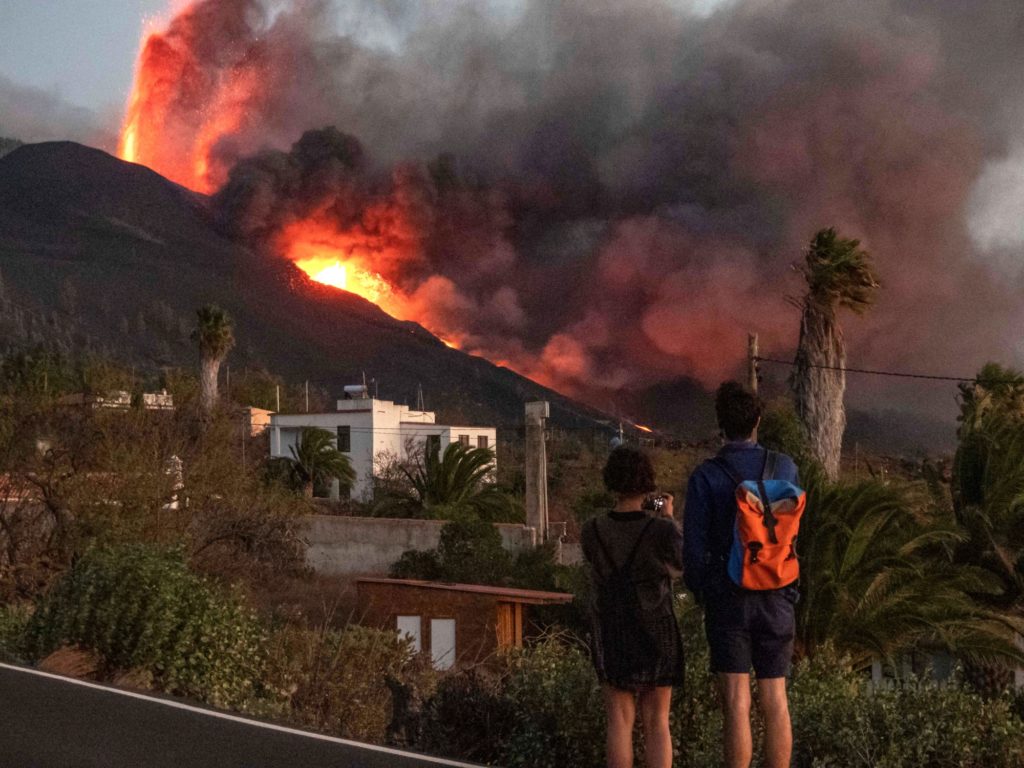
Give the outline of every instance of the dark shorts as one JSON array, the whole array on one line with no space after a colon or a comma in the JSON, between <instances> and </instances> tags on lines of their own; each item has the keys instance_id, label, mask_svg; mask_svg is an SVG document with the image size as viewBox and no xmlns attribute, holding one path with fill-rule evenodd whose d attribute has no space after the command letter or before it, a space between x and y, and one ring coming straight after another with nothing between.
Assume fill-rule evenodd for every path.
<instances>
[{"instance_id":1,"label":"dark shorts","mask_svg":"<svg viewBox=\"0 0 1024 768\"><path fill-rule=\"evenodd\" d=\"M711 655L711 668L714 673L749 673L752 666L757 678L764 679L786 677L790 674L795 636L795 605L798 595L794 587L768 592L755 592L727 589L717 594L708 596L705 617L705 627Z\"/></svg>"}]
</instances>

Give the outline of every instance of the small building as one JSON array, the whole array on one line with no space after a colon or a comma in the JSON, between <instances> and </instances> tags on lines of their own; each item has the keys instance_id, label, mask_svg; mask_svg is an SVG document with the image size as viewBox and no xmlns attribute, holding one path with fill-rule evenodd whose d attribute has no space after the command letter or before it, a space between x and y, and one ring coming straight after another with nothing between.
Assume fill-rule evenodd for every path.
<instances>
[{"instance_id":1,"label":"small building","mask_svg":"<svg viewBox=\"0 0 1024 768\"><path fill-rule=\"evenodd\" d=\"M469 664L484 661L499 651L519 647L533 632L528 615L529 606L569 604L573 598L572 594L490 586L381 578L357 578L357 614L364 625L393 630L410 637L416 650L429 653L435 668L445 670L459 664Z\"/></svg>"},{"instance_id":2,"label":"small building","mask_svg":"<svg viewBox=\"0 0 1024 768\"><path fill-rule=\"evenodd\" d=\"M257 437L266 433L270 426L271 422L271 417L274 413L273 411L252 406L241 408L242 419L248 426L248 430L251 437Z\"/></svg>"},{"instance_id":3,"label":"small building","mask_svg":"<svg viewBox=\"0 0 1024 768\"><path fill-rule=\"evenodd\" d=\"M291 457L290 448L298 443L303 428L312 427L324 429L337 436L337 449L349 457L357 478L350 493L354 499L365 500L372 499L373 481L387 460L405 460L430 448L436 448L443 452L452 443L456 442L475 447L494 449L497 431L493 427L437 425L435 412L411 409L407 406L371 397L364 386L345 387L346 397L337 401L337 411L328 413L270 414L270 457Z\"/></svg>"},{"instance_id":4,"label":"small building","mask_svg":"<svg viewBox=\"0 0 1024 768\"><path fill-rule=\"evenodd\" d=\"M87 393L78 393L67 395L58 399L57 404L63 406L79 406L97 409L129 410L133 405L133 398L130 392L119 390L115 390L102 395ZM173 395L165 390L154 393L143 393L136 403L146 410L174 411L175 407Z\"/></svg>"}]
</instances>

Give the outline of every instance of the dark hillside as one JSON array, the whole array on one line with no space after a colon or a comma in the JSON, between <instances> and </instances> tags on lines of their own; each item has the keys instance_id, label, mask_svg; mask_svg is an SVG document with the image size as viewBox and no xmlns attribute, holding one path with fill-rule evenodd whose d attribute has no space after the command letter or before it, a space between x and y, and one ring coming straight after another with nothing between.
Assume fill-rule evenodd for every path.
<instances>
[{"instance_id":1,"label":"dark hillside","mask_svg":"<svg viewBox=\"0 0 1024 768\"><path fill-rule=\"evenodd\" d=\"M88 345L129 362L149 367L192 365L195 354L189 336L196 307L212 301L225 307L235 318L240 345L228 361L236 365L262 365L294 381L309 379L337 393L342 385L359 380L363 371L378 380L381 396L411 402L421 382L429 405L452 418L502 424L521 423L523 401L550 399L556 423L591 427L602 415L482 359L450 349L418 325L395 320L359 297L316 284L286 260L238 246L217 233L208 217L206 199L176 185L145 168L123 162L103 152L72 143L25 145L0 160L0 267L8 303L22 322L9 322L5 332L15 342L19 333L28 341L52 326L76 347Z\"/></svg>"}]
</instances>

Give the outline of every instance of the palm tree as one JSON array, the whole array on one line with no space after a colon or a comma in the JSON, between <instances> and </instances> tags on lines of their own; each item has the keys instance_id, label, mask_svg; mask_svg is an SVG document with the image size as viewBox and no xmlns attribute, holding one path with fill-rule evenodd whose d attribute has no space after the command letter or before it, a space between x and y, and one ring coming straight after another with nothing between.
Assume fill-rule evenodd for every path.
<instances>
[{"instance_id":1,"label":"palm tree","mask_svg":"<svg viewBox=\"0 0 1024 768\"><path fill-rule=\"evenodd\" d=\"M995 592L976 595L976 600L990 608L1020 618L1024 617L1024 408L1024 378L1018 372L990 364L983 369L973 384L961 386L961 408L958 449L955 455L951 491L956 518L968 535L956 552L959 561L984 570L996 580L998 588ZM1010 671L1005 664L985 662L965 665L965 676L983 693L996 694L1010 682Z\"/></svg>"},{"instance_id":2,"label":"palm tree","mask_svg":"<svg viewBox=\"0 0 1024 768\"><path fill-rule=\"evenodd\" d=\"M923 512L909 490L872 479L852 484L830 484L820 470L811 470L803 480L808 490L808 502L800 540L803 598L798 605L798 643L803 653L813 655L828 644L849 655L858 666L866 666L874 657L889 660L915 650L944 649L966 660L1021 659L1024 654L1014 646L1014 634L1022 622L977 602L974 596L998 592L998 583L982 569L954 561L953 552L965 536L952 519L938 511Z\"/></svg>"},{"instance_id":3,"label":"palm tree","mask_svg":"<svg viewBox=\"0 0 1024 768\"><path fill-rule=\"evenodd\" d=\"M350 488L356 479L356 475L347 456L336 449L336 437L329 431L317 428L308 427L302 429L297 444L290 447L291 459L286 459L290 466L291 475L296 485L301 488L307 497L312 497L315 485L321 484L337 480L342 487Z\"/></svg>"},{"instance_id":4,"label":"palm tree","mask_svg":"<svg viewBox=\"0 0 1024 768\"><path fill-rule=\"evenodd\" d=\"M214 305L207 305L197 310L198 324L192 335L192 340L198 342L201 357L200 394L200 404L203 414L208 417L213 412L218 400L218 383L219 369L223 361L235 343L231 318L225 311Z\"/></svg>"},{"instance_id":5,"label":"palm tree","mask_svg":"<svg viewBox=\"0 0 1024 768\"><path fill-rule=\"evenodd\" d=\"M803 265L798 268L807 283L807 291L797 305L802 311L799 341L791 384L794 392L797 412L808 434L812 453L823 466L828 477L833 480L838 478L842 439L846 424L844 404L846 352L843 334L836 317L838 309L847 308L860 315L873 303L875 291L879 286L867 253L859 248L859 240L840 238L834 228L820 230L812 239Z\"/></svg>"},{"instance_id":6,"label":"palm tree","mask_svg":"<svg viewBox=\"0 0 1024 768\"><path fill-rule=\"evenodd\" d=\"M411 490L403 501L420 509L430 517L437 519L477 519L493 521L511 521L516 515L515 505L510 496L491 482L495 457L491 449L477 448L452 442L441 457L439 446L432 445L414 466L403 470Z\"/></svg>"}]
</instances>

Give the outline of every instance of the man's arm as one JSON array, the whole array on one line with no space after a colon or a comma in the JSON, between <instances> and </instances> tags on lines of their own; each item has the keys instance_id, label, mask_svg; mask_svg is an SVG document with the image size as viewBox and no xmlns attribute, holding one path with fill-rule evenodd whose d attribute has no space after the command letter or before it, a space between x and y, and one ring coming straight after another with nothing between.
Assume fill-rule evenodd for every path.
<instances>
[{"instance_id":1,"label":"man's arm","mask_svg":"<svg viewBox=\"0 0 1024 768\"><path fill-rule=\"evenodd\" d=\"M683 521L683 553L684 581L700 602L707 577L707 564L705 560L708 549L708 542L711 510L710 503L710 490L706 481L699 471L695 471L688 482Z\"/></svg>"}]
</instances>

